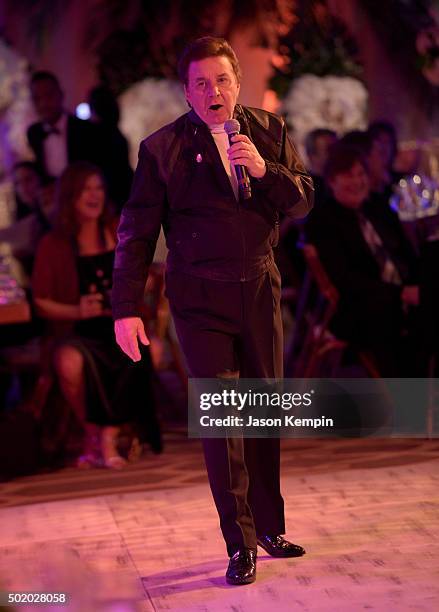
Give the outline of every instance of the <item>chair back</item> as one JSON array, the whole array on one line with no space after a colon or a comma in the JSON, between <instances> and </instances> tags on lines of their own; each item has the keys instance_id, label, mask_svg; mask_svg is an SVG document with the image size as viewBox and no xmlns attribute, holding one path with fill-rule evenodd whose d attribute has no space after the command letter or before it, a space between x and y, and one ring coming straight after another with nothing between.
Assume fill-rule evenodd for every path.
<instances>
[{"instance_id":1,"label":"chair back","mask_svg":"<svg viewBox=\"0 0 439 612\"><path fill-rule=\"evenodd\" d=\"M302 244L301 247L307 267L307 270L296 314L296 329L293 340L293 346L298 347L297 355L292 368L286 363L286 370L296 377L308 378L316 374L319 365L328 352L333 356L340 355L346 347L346 343L335 338L329 331L329 325L337 309L339 298L339 293L329 278L320 260L317 249L311 244ZM334 370L338 364L334 360L333 365Z\"/></svg>"},{"instance_id":2,"label":"chair back","mask_svg":"<svg viewBox=\"0 0 439 612\"><path fill-rule=\"evenodd\" d=\"M330 280L322 264L316 248L313 244L303 244L301 248L310 274L321 295L327 302L328 306L328 310L334 314L337 308L339 297L339 292Z\"/></svg>"}]
</instances>

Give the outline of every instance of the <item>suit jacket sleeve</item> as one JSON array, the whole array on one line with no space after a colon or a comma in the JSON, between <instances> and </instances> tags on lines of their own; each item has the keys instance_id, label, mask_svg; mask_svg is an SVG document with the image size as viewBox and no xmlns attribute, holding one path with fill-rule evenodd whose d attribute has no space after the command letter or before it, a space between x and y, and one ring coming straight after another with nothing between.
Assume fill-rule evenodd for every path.
<instances>
[{"instance_id":1,"label":"suit jacket sleeve","mask_svg":"<svg viewBox=\"0 0 439 612\"><path fill-rule=\"evenodd\" d=\"M166 205L166 186L160 179L156 160L148 149L147 145L144 140L140 146L138 163L135 173L130 196L122 211L117 234L118 238L113 275L112 302L113 315L114 319L136 316L140 316L143 297L149 267L152 261Z\"/></svg>"},{"instance_id":2,"label":"suit jacket sleeve","mask_svg":"<svg viewBox=\"0 0 439 612\"><path fill-rule=\"evenodd\" d=\"M266 159L266 173L263 178L253 182L256 189L264 191L266 196L271 202L274 207L287 216L294 218L304 218L313 207L314 197L314 189L312 179L306 171L293 144L288 136L285 122L281 120L282 128L281 151L279 161L275 162Z\"/></svg>"}]
</instances>

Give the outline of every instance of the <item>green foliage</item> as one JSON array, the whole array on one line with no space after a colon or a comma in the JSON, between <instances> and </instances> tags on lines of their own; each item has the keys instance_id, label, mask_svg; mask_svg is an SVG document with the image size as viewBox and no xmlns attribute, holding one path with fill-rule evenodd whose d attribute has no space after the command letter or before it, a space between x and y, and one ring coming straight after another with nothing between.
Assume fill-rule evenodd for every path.
<instances>
[{"instance_id":1,"label":"green foliage","mask_svg":"<svg viewBox=\"0 0 439 612\"><path fill-rule=\"evenodd\" d=\"M283 66L274 68L274 74L270 82L270 86L277 94L281 98L285 96L291 84L291 80L298 78L304 74L347 76L358 78L362 72L362 68L358 60L358 50L355 40L351 37L342 21L329 13L325 0L302 0L296 10L297 20L290 31L279 41L279 53L283 61Z\"/></svg>"}]
</instances>

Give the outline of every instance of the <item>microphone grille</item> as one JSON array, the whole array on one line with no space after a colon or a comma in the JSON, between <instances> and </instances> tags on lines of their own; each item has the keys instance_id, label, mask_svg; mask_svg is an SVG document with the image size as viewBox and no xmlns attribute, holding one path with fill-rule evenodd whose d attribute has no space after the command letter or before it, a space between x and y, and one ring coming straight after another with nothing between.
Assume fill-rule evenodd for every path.
<instances>
[{"instance_id":1,"label":"microphone grille","mask_svg":"<svg viewBox=\"0 0 439 612\"><path fill-rule=\"evenodd\" d=\"M231 120L227 120L224 124L224 129L227 134L235 134L240 132L240 122L235 119L229 119Z\"/></svg>"}]
</instances>

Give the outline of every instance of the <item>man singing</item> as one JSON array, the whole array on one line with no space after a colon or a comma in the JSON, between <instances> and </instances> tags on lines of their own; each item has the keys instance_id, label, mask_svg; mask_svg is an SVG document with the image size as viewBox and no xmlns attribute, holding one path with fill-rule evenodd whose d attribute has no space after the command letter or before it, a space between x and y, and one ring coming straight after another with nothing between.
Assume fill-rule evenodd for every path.
<instances>
[{"instance_id":1,"label":"man singing","mask_svg":"<svg viewBox=\"0 0 439 612\"><path fill-rule=\"evenodd\" d=\"M141 358L138 341L146 345L148 341L139 314L145 283L161 225L164 229L169 250L166 277L166 290L178 335L192 378L282 378L282 328L280 308L280 276L272 255L277 241L279 216L304 217L312 207L313 191L312 183L287 135L284 121L271 113L237 105L241 73L236 55L225 39L204 36L188 46L179 61L179 73L191 111L145 139L141 144L131 195L123 210L119 227L112 296L116 338L123 351L136 362ZM246 584L255 581L257 544L274 557L292 557L304 555L304 549L285 540L284 510L279 481L280 439L248 438L203 439L205 459L211 488L230 560L226 575L228 584ZM251 194L239 187L235 166L245 167L249 179ZM240 132L229 141L223 124L233 118L239 122Z\"/></svg>"}]
</instances>

